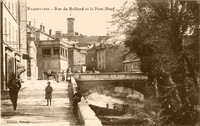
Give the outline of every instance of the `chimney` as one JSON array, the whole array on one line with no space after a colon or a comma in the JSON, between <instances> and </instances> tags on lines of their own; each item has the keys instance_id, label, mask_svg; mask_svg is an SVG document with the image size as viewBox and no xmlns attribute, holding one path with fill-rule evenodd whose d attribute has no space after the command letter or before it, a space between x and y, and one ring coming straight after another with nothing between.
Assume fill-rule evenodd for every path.
<instances>
[{"instance_id":1,"label":"chimney","mask_svg":"<svg viewBox=\"0 0 200 126\"><path fill-rule=\"evenodd\" d=\"M31 26L31 21L29 21L29 26Z\"/></svg>"},{"instance_id":2,"label":"chimney","mask_svg":"<svg viewBox=\"0 0 200 126\"><path fill-rule=\"evenodd\" d=\"M40 26L40 30L42 31L43 27L42 23Z\"/></svg>"},{"instance_id":3,"label":"chimney","mask_svg":"<svg viewBox=\"0 0 200 126\"><path fill-rule=\"evenodd\" d=\"M75 35L78 36L80 34L77 32L75 32Z\"/></svg>"},{"instance_id":4,"label":"chimney","mask_svg":"<svg viewBox=\"0 0 200 126\"><path fill-rule=\"evenodd\" d=\"M49 35L51 35L51 31L53 30L49 29Z\"/></svg>"},{"instance_id":5,"label":"chimney","mask_svg":"<svg viewBox=\"0 0 200 126\"><path fill-rule=\"evenodd\" d=\"M45 26L43 26L43 32L45 32Z\"/></svg>"}]
</instances>

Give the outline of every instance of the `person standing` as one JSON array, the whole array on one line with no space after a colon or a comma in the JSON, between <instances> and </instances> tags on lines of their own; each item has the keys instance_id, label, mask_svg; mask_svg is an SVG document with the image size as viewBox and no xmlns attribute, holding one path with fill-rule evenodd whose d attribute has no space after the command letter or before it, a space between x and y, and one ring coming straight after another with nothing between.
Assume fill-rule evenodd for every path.
<instances>
[{"instance_id":1,"label":"person standing","mask_svg":"<svg viewBox=\"0 0 200 126\"><path fill-rule=\"evenodd\" d=\"M81 94L80 90L77 86L76 91L76 92L73 96L73 100L74 98L73 103L73 113L76 114L77 114L78 104L79 101L80 103L82 95Z\"/></svg>"},{"instance_id":2,"label":"person standing","mask_svg":"<svg viewBox=\"0 0 200 126\"><path fill-rule=\"evenodd\" d=\"M53 89L50 85L52 83L48 82L48 84L47 82L48 86L46 86L45 91L45 99L47 99L47 107L50 103L51 106L51 102Z\"/></svg>"},{"instance_id":3,"label":"person standing","mask_svg":"<svg viewBox=\"0 0 200 126\"><path fill-rule=\"evenodd\" d=\"M19 79L15 77L17 76L16 75L14 72L13 75L12 73L9 81L8 84L10 98L13 105L14 112L16 110L17 106L18 93L21 87L21 83Z\"/></svg>"}]
</instances>

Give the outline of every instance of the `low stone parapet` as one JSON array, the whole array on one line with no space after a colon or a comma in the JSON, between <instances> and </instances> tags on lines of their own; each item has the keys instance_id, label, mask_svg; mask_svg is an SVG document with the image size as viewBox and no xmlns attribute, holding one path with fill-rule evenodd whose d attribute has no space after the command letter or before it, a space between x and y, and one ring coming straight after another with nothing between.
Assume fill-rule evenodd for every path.
<instances>
[{"instance_id":1,"label":"low stone parapet","mask_svg":"<svg viewBox=\"0 0 200 126\"><path fill-rule=\"evenodd\" d=\"M78 103L78 115L81 125L92 126L102 126L102 124L98 117L97 118L94 112L89 106L86 100L82 97L81 102ZM75 77L71 77L71 81L72 91L73 95L75 92L75 90L77 86L77 84L74 78Z\"/></svg>"},{"instance_id":2,"label":"low stone parapet","mask_svg":"<svg viewBox=\"0 0 200 126\"><path fill-rule=\"evenodd\" d=\"M75 79L78 81L91 80L146 80L148 79L146 75L142 73L124 72L116 72L114 73L78 73L74 74Z\"/></svg>"}]
</instances>

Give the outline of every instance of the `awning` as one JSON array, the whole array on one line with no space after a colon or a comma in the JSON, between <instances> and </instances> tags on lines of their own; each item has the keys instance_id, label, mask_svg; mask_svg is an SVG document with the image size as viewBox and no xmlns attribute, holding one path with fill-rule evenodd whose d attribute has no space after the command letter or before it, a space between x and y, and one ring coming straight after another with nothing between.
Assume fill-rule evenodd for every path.
<instances>
[{"instance_id":1,"label":"awning","mask_svg":"<svg viewBox=\"0 0 200 126\"><path fill-rule=\"evenodd\" d=\"M21 55L19 53L15 52L15 57L17 61L20 61Z\"/></svg>"},{"instance_id":2,"label":"awning","mask_svg":"<svg viewBox=\"0 0 200 126\"><path fill-rule=\"evenodd\" d=\"M21 62L16 62L17 68L17 74L18 76L24 72L26 71L25 66L20 63Z\"/></svg>"}]
</instances>

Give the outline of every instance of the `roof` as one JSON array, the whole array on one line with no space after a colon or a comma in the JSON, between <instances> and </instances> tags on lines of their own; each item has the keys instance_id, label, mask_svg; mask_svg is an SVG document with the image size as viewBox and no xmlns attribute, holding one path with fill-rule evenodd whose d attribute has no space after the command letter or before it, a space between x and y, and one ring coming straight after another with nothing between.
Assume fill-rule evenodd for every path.
<instances>
[{"instance_id":1,"label":"roof","mask_svg":"<svg viewBox=\"0 0 200 126\"><path fill-rule=\"evenodd\" d=\"M67 39L63 39L61 40L52 36L53 35L50 35L44 32L39 29L36 28L32 26L27 25L27 27L36 32L39 32L44 35L48 37L54 39L52 40L40 40L44 42L47 41L51 42L52 41L60 41L60 44L64 45L68 47L73 47L72 43L74 42L72 42Z\"/></svg>"},{"instance_id":2,"label":"roof","mask_svg":"<svg viewBox=\"0 0 200 126\"><path fill-rule=\"evenodd\" d=\"M27 27L31 29L32 30L37 31L35 32L39 32L53 39L55 39L55 37L53 37L53 36L48 34L44 32L39 29L32 26L27 25Z\"/></svg>"}]
</instances>

